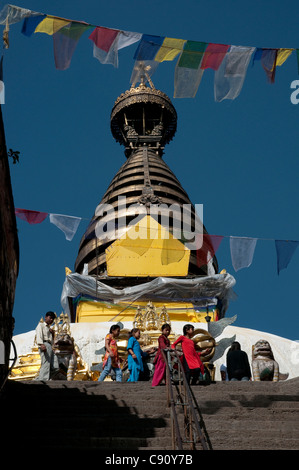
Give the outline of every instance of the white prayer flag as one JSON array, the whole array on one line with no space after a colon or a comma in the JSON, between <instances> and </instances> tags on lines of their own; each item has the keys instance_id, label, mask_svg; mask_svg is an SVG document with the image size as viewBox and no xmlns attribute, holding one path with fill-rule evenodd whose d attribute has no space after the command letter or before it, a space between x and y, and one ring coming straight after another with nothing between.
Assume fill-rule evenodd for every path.
<instances>
[{"instance_id":1,"label":"white prayer flag","mask_svg":"<svg viewBox=\"0 0 299 470\"><path fill-rule=\"evenodd\" d=\"M39 13L26 9L17 6L6 4L0 12L0 24L9 26L8 25L16 23L22 21L24 18L36 15L41 15L41 13Z\"/></svg>"},{"instance_id":2,"label":"white prayer flag","mask_svg":"<svg viewBox=\"0 0 299 470\"><path fill-rule=\"evenodd\" d=\"M225 99L235 99L240 94L245 78L247 70L252 54L256 48L254 47L231 46L230 49L225 56L218 70L215 71L214 82L214 91L215 101L219 102Z\"/></svg>"},{"instance_id":3,"label":"white prayer flag","mask_svg":"<svg viewBox=\"0 0 299 470\"><path fill-rule=\"evenodd\" d=\"M235 270L236 271L250 266L252 262L255 250L257 239L255 238L236 237L230 236L230 248L232 263Z\"/></svg>"},{"instance_id":4,"label":"white prayer flag","mask_svg":"<svg viewBox=\"0 0 299 470\"><path fill-rule=\"evenodd\" d=\"M56 214L49 214L49 216L50 222L57 226L59 229L63 231L67 240L70 241L72 240L77 230L81 220L81 218L71 216Z\"/></svg>"}]
</instances>

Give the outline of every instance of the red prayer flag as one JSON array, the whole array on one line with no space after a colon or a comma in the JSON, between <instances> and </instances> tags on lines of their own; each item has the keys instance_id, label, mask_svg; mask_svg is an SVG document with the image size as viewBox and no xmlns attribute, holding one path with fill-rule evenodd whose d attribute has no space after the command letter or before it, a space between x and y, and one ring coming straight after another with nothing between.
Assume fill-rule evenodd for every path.
<instances>
[{"instance_id":1,"label":"red prayer flag","mask_svg":"<svg viewBox=\"0 0 299 470\"><path fill-rule=\"evenodd\" d=\"M228 50L230 46L229 45L215 44L209 43L205 51L205 53L202 60L200 68L203 69L211 68L214 70L218 70L224 58L224 57Z\"/></svg>"},{"instance_id":2,"label":"red prayer flag","mask_svg":"<svg viewBox=\"0 0 299 470\"><path fill-rule=\"evenodd\" d=\"M109 52L109 50L120 30L116 30L102 27L96 27L89 37L94 43L98 48L104 50L105 52Z\"/></svg>"},{"instance_id":3,"label":"red prayer flag","mask_svg":"<svg viewBox=\"0 0 299 470\"><path fill-rule=\"evenodd\" d=\"M23 209L15 209L15 215L22 219L22 220L26 221L30 224L37 224L43 222L48 215L48 213Z\"/></svg>"},{"instance_id":4,"label":"red prayer flag","mask_svg":"<svg viewBox=\"0 0 299 470\"><path fill-rule=\"evenodd\" d=\"M200 249L196 250L197 258L197 266L200 267L208 264L215 255L215 254L218 249L223 238L223 236L215 235L203 234L202 237L202 245Z\"/></svg>"}]
</instances>

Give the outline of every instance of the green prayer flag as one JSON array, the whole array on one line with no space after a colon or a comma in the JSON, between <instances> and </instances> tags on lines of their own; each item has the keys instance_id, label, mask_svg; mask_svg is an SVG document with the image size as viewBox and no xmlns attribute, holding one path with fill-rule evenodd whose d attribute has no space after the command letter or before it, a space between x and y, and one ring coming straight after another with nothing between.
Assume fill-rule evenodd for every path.
<instances>
[{"instance_id":1,"label":"green prayer flag","mask_svg":"<svg viewBox=\"0 0 299 470\"><path fill-rule=\"evenodd\" d=\"M185 46L178 63L178 67L181 67L194 69L198 69L205 51L207 44L208 43L202 42L190 41L186 41Z\"/></svg>"}]
</instances>

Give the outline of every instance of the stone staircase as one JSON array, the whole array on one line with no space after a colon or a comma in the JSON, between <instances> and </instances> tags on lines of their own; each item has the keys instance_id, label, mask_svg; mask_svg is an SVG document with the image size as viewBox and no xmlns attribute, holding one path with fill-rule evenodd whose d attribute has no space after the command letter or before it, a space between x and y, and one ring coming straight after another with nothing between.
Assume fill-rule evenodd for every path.
<instances>
[{"instance_id":1,"label":"stone staircase","mask_svg":"<svg viewBox=\"0 0 299 470\"><path fill-rule=\"evenodd\" d=\"M200 407L200 412L204 422L206 436L213 450L299 450L299 377L288 381L275 383L271 382L218 382L207 387L193 387L192 390Z\"/></svg>"},{"instance_id":2,"label":"stone staircase","mask_svg":"<svg viewBox=\"0 0 299 470\"><path fill-rule=\"evenodd\" d=\"M11 449L49 448L49 442L56 450L104 450L114 449L123 450L172 450L170 412L166 405L166 386L152 388L150 382L128 383L75 381L25 382L8 381L0 398L1 423L4 436L0 443ZM192 391L199 404L203 427L210 449L215 450L288 450L299 450L299 377L285 382L274 383L260 382L217 382L207 386L202 385L192 387Z\"/></svg>"}]
</instances>

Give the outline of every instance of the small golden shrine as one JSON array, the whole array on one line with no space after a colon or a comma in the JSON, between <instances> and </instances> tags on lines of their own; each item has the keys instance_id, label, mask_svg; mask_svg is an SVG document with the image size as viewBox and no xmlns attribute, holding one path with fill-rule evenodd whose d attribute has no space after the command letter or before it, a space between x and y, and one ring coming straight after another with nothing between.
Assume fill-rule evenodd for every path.
<instances>
[{"instance_id":1,"label":"small golden shrine","mask_svg":"<svg viewBox=\"0 0 299 470\"><path fill-rule=\"evenodd\" d=\"M71 335L69 319L68 315L61 313L61 315L55 318L52 327L54 334L53 350L59 359L60 368L57 379L76 380L93 380L93 375L88 366L81 357L79 349ZM12 369L9 378L11 380L32 380L37 376L40 369L41 361L35 337L33 345L29 353L19 355L17 363ZM40 322L44 322L44 318L41 318ZM72 356L74 360L70 360Z\"/></svg>"}]
</instances>

